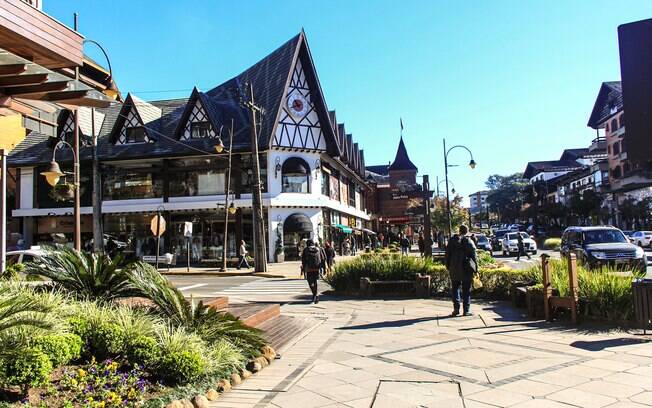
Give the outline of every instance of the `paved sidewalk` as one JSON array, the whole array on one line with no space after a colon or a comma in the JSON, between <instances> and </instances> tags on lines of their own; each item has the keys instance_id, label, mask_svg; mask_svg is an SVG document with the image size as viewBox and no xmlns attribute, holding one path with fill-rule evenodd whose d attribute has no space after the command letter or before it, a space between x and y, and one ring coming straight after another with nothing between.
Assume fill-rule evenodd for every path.
<instances>
[{"instance_id":1,"label":"paved sidewalk","mask_svg":"<svg viewBox=\"0 0 652 408\"><path fill-rule=\"evenodd\" d=\"M211 407L393 407L514 407L525 408L548 407L644 407L652 404L652 336L580 326L576 328L526 320L506 303L483 303L475 306L475 317L447 318L451 306L445 300L370 300L323 298L319 304L291 303L283 307L283 314L310 316L322 323L286 350L280 350L281 358L234 390L221 396Z\"/></svg>"}]
</instances>

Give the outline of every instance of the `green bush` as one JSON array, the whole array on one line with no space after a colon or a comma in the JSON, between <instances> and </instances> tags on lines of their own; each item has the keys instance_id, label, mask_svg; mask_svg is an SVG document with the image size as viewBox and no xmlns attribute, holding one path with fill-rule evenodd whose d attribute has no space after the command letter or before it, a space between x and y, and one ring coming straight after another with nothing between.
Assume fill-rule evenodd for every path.
<instances>
[{"instance_id":1,"label":"green bush","mask_svg":"<svg viewBox=\"0 0 652 408\"><path fill-rule=\"evenodd\" d=\"M161 358L161 350L155 338L153 337L142 335L128 340L125 349L127 360L131 365L138 364L149 370L155 368Z\"/></svg>"},{"instance_id":2,"label":"green bush","mask_svg":"<svg viewBox=\"0 0 652 408\"><path fill-rule=\"evenodd\" d=\"M478 267L482 268L487 267L496 267L497 265L495 260L490 252L483 250L477 250L477 253Z\"/></svg>"},{"instance_id":3,"label":"green bush","mask_svg":"<svg viewBox=\"0 0 652 408\"><path fill-rule=\"evenodd\" d=\"M23 390L30 386L39 386L48 382L53 367L49 357L41 351L36 349L27 349L9 359L3 360L1 368L2 380L5 385L20 386Z\"/></svg>"},{"instance_id":4,"label":"green bush","mask_svg":"<svg viewBox=\"0 0 652 408\"><path fill-rule=\"evenodd\" d=\"M91 302L81 302L73 313L69 320L71 331L82 339L84 345L83 354L86 358L94 357L99 360L103 360L112 357L116 357L122 354L125 347L125 336L124 331L115 318L115 314L112 308L108 306L101 306Z\"/></svg>"},{"instance_id":5,"label":"green bush","mask_svg":"<svg viewBox=\"0 0 652 408\"><path fill-rule=\"evenodd\" d=\"M546 238L543 244L543 248L549 250L559 250L560 248L561 242L561 238Z\"/></svg>"},{"instance_id":6,"label":"green bush","mask_svg":"<svg viewBox=\"0 0 652 408\"><path fill-rule=\"evenodd\" d=\"M157 364L157 369L156 373L167 383L178 384L184 384L195 380L206 373L208 365L205 359L207 358L209 354L204 342L195 334L188 333L182 329L164 328L157 333L159 346L161 351L160 358Z\"/></svg>"},{"instance_id":7,"label":"green bush","mask_svg":"<svg viewBox=\"0 0 652 408\"><path fill-rule=\"evenodd\" d=\"M64 333L60 334L51 334L39 337L35 341L34 347L47 355L51 362L53 367L58 367L66 364L79 358L81 353L82 343L82 339L77 335L73 333Z\"/></svg>"}]
</instances>

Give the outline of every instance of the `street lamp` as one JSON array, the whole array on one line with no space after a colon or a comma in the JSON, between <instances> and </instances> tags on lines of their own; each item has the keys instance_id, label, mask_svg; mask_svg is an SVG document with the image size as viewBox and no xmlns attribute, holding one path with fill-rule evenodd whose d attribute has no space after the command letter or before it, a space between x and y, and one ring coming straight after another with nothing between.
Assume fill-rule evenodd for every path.
<instances>
[{"instance_id":1,"label":"street lamp","mask_svg":"<svg viewBox=\"0 0 652 408\"><path fill-rule=\"evenodd\" d=\"M448 163L448 155L452 150L456 148L460 148L464 149L469 153L470 157L469 168L474 169L477 165L474 159L471 151L466 146L460 145L456 145L448 149L446 147L446 142L443 138L443 143L445 167L446 198L447 202L447 214L449 230L449 237L452 236L452 219L450 206L449 187L448 172L448 168L451 167Z\"/></svg>"},{"instance_id":2,"label":"street lamp","mask_svg":"<svg viewBox=\"0 0 652 408\"><path fill-rule=\"evenodd\" d=\"M56 161L56 153L60 146L68 146L73 152L74 182L74 246L77 251L81 251L81 230L80 207L80 180L78 155L76 149L70 144L63 140L61 140L54 146L52 159L48 170L40 173L40 174L44 176L47 182L53 187L59 182L60 178L66 175L66 173L62 172L59 165Z\"/></svg>"},{"instance_id":3,"label":"street lamp","mask_svg":"<svg viewBox=\"0 0 652 408\"><path fill-rule=\"evenodd\" d=\"M229 142L228 157L227 180L225 192L225 208L224 229L222 266L219 271L226 272L227 260L228 228L229 215L234 215L237 210L232 200L229 204L229 198L231 179L232 157L232 151L234 127L234 121L232 118L231 122L231 126L229 130ZM225 149L221 137L218 137L218 141L214 149L219 153L222 153Z\"/></svg>"}]
</instances>

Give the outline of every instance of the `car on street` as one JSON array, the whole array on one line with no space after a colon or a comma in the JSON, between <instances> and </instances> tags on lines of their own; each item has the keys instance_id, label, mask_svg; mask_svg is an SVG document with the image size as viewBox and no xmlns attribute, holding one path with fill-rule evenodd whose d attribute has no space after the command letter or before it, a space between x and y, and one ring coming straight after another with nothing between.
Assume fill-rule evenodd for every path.
<instances>
[{"instance_id":1,"label":"car on street","mask_svg":"<svg viewBox=\"0 0 652 408\"><path fill-rule=\"evenodd\" d=\"M35 260L43 256L44 254L43 250L36 246L31 248L26 250L20 250L8 251L6 254L7 259L11 264L18 263L22 263Z\"/></svg>"},{"instance_id":2,"label":"car on street","mask_svg":"<svg viewBox=\"0 0 652 408\"><path fill-rule=\"evenodd\" d=\"M492 246L488 238L485 234L475 234L475 236L477 240L477 248L480 249L485 250L491 253L492 251Z\"/></svg>"},{"instance_id":3,"label":"car on street","mask_svg":"<svg viewBox=\"0 0 652 408\"><path fill-rule=\"evenodd\" d=\"M651 247L652 245L652 231L637 231L632 234L630 240L631 242L641 247L646 247L644 246Z\"/></svg>"},{"instance_id":4,"label":"car on street","mask_svg":"<svg viewBox=\"0 0 652 408\"><path fill-rule=\"evenodd\" d=\"M622 230L623 234L627 237L630 242L632 242L632 235L633 235L635 231L631 230Z\"/></svg>"},{"instance_id":5,"label":"car on street","mask_svg":"<svg viewBox=\"0 0 652 408\"><path fill-rule=\"evenodd\" d=\"M507 229L499 229L494 232L494 234L491 240L492 250L495 251L500 251L502 248L502 240L508 231Z\"/></svg>"},{"instance_id":6,"label":"car on street","mask_svg":"<svg viewBox=\"0 0 652 408\"><path fill-rule=\"evenodd\" d=\"M618 228L607 226L585 227L576 226L567 228L563 233L560 251L562 257L568 257L571 253L575 254L579 262L591 269L598 268L604 265L640 272L645 272L647 267L647 258L643 249L629 241L623 232Z\"/></svg>"},{"instance_id":7,"label":"car on street","mask_svg":"<svg viewBox=\"0 0 652 408\"><path fill-rule=\"evenodd\" d=\"M504 237L502 241L502 249L503 255L516 255L518 252L518 235L522 236L525 252L528 253L536 254L538 249L536 243L527 233L523 232L508 232Z\"/></svg>"}]
</instances>

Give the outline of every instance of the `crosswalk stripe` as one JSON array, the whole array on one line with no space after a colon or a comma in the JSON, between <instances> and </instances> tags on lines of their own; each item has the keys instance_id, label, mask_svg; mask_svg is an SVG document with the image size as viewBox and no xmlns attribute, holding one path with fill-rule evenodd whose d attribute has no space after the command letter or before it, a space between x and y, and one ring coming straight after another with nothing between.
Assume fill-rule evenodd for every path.
<instances>
[{"instance_id":1,"label":"crosswalk stripe","mask_svg":"<svg viewBox=\"0 0 652 408\"><path fill-rule=\"evenodd\" d=\"M213 293L213 295L226 295L236 297L275 297L304 295L310 293L310 289L306 281L302 279L291 280L283 279L276 280L268 278L245 283L238 286L227 288Z\"/></svg>"},{"instance_id":2,"label":"crosswalk stripe","mask_svg":"<svg viewBox=\"0 0 652 408\"><path fill-rule=\"evenodd\" d=\"M204 283L198 283L200 284L195 284L183 287L177 288L181 291L190 290L188 289L193 289L205 286L208 284Z\"/></svg>"}]
</instances>

